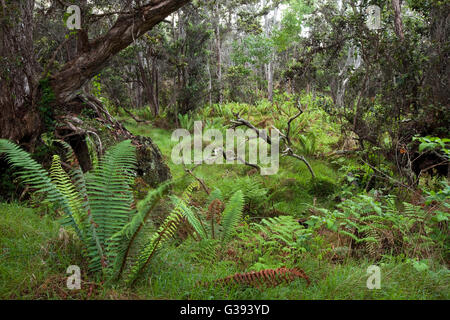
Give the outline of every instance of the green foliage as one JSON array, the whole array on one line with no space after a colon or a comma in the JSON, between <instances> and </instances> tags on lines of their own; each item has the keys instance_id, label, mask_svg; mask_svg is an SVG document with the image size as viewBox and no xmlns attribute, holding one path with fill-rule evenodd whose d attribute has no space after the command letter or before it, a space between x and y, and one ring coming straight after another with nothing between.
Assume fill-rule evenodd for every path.
<instances>
[{"instance_id":1,"label":"green foliage","mask_svg":"<svg viewBox=\"0 0 450 320\"><path fill-rule=\"evenodd\" d=\"M317 177L313 179L311 179L310 189L309 190L310 194L321 197L325 197L331 195L335 192L337 188L335 184L331 181L329 179Z\"/></svg>"},{"instance_id":2,"label":"green foliage","mask_svg":"<svg viewBox=\"0 0 450 320\"><path fill-rule=\"evenodd\" d=\"M101 98L102 92L101 84L100 79L101 81L100 75L97 75L93 77L91 81L93 89L93 93L97 98Z\"/></svg>"},{"instance_id":3,"label":"green foliage","mask_svg":"<svg viewBox=\"0 0 450 320\"><path fill-rule=\"evenodd\" d=\"M222 242L225 243L229 241L237 225L242 218L242 212L244 201L243 191L239 190L233 194L227 204L223 213L222 222L223 229L222 236Z\"/></svg>"},{"instance_id":4,"label":"green foliage","mask_svg":"<svg viewBox=\"0 0 450 320\"><path fill-rule=\"evenodd\" d=\"M383 254L394 253L398 254L405 253L415 257L428 257L433 251L446 255L449 249L446 237L442 235L442 225L438 221L448 220L448 213L446 217L440 216L439 211L426 210L422 207L405 202L401 204L402 209L398 208L399 204L396 203L396 197L391 195L378 200L371 196L365 195L358 195L337 205L337 209L331 210L322 208L315 210L321 215L311 215L308 223L314 230L322 226L347 237L353 241L357 248L361 243L372 258L378 258Z\"/></svg>"},{"instance_id":5,"label":"green foliage","mask_svg":"<svg viewBox=\"0 0 450 320\"><path fill-rule=\"evenodd\" d=\"M30 155L15 144L5 139L0 139L0 154L4 155L8 163L15 169L21 169L15 174L19 175L23 182L28 185L38 193L47 193L49 201L59 201L63 199L62 195L58 191L55 186L51 182L51 180L48 174L39 163L32 159Z\"/></svg>"},{"instance_id":6,"label":"green foliage","mask_svg":"<svg viewBox=\"0 0 450 320\"><path fill-rule=\"evenodd\" d=\"M51 87L49 81L48 77L40 80L39 84L41 93L41 97L38 103L38 109L48 132L53 130L55 124L53 108L55 107L51 104L55 101L55 95Z\"/></svg>"},{"instance_id":7,"label":"green foliage","mask_svg":"<svg viewBox=\"0 0 450 320\"><path fill-rule=\"evenodd\" d=\"M436 192L436 191L425 192L427 193L426 201L425 204L429 205L434 202L441 204L447 208L447 209L450 208L448 201L450 198L450 187L447 181L442 181L441 183L442 187L441 189Z\"/></svg>"},{"instance_id":8,"label":"green foliage","mask_svg":"<svg viewBox=\"0 0 450 320\"><path fill-rule=\"evenodd\" d=\"M241 190L244 196L245 201L246 205L259 207L266 201L268 192L267 188L264 188L261 182L248 176L247 176L229 180L224 180L222 184L218 187L221 191L225 199L230 198L232 194L233 194L239 190Z\"/></svg>"},{"instance_id":9,"label":"green foliage","mask_svg":"<svg viewBox=\"0 0 450 320\"><path fill-rule=\"evenodd\" d=\"M216 189L209 195L209 209L208 215L205 220L210 220L211 226L206 227L207 221L203 222L201 216L193 212L198 209L193 209L184 202L177 199L175 203L193 228L198 236L199 240L213 239L219 239L223 245L228 244L230 241L238 225L242 220L243 207L244 203L244 196L241 190L236 191L230 198L226 204L223 212L219 212L219 208L213 206L216 204L221 205L222 194L220 190ZM215 233L220 231L220 237Z\"/></svg>"},{"instance_id":10,"label":"green foliage","mask_svg":"<svg viewBox=\"0 0 450 320\"><path fill-rule=\"evenodd\" d=\"M300 40L301 35L304 24L304 16L307 14L311 14L313 9L309 4L304 1L298 0L290 0L289 3L289 7L283 13L281 24L281 28L275 31L273 38L276 46L279 51L285 51L295 43Z\"/></svg>"},{"instance_id":11,"label":"green foliage","mask_svg":"<svg viewBox=\"0 0 450 320\"><path fill-rule=\"evenodd\" d=\"M287 216L280 216L273 218L262 219L261 222L253 224L258 233L255 233L256 238L259 240L262 246L271 247L277 250L281 250L288 253L294 250L299 250L299 252L305 251L304 244L306 240L308 240L312 233L299 224L298 220L291 216L285 215Z\"/></svg>"},{"instance_id":12,"label":"green foliage","mask_svg":"<svg viewBox=\"0 0 450 320\"><path fill-rule=\"evenodd\" d=\"M178 118L180 126L185 129L189 131L192 131L194 124L194 120L192 116L188 114L183 114L185 115L179 114L178 113Z\"/></svg>"},{"instance_id":13,"label":"green foliage","mask_svg":"<svg viewBox=\"0 0 450 320\"><path fill-rule=\"evenodd\" d=\"M305 135L300 135L298 136L300 148L301 153L306 156L312 156L314 155L316 151L317 145L316 135L312 132L309 133Z\"/></svg>"},{"instance_id":14,"label":"green foliage","mask_svg":"<svg viewBox=\"0 0 450 320\"><path fill-rule=\"evenodd\" d=\"M133 182L136 163L135 148L128 139L110 148L100 160L97 167L89 174L84 176L78 166L71 170L71 175L62 169L61 162L59 156L54 155L49 177L46 171L25 152L13 143L2 139L0 143L0 154L4 153L8 162L15 168L21 168L17 173L25 183L38 192L46 194L47 201L58 203L65 213L62 224L67 227L73 228L84 245L85 255L89 260L89 269L93 272L102 272L108 280L120 278L131 249L132 243L148 215L167 188L169 184L163 184L156 190L152 191L137 205L137 209L133 208L134 201L131 186ZM132 283L143 270L157 250L173 235L182 217L181 212L177 206L163 224L151 237L149 241L138 254L136 263L130 271L128 281ZM186 203L195 186L191 185L184 194L182 200ZM69 150L67 156L75 164L73 152L66 143L60 142Z\"/></svg>"},{"instance_id":15,"label":"green foliage","mask_svg":"<svg viewBox=\"0 0 450 320\"><path fill-rule=\"evenodd\" d=\"M446 158L450 160L450 149L448 148L449 142L450 144L450 139L446 138L432 137L428 136L426 137L417 137L417 136L413 138L413 141L419 141L420 143L418 150L420 152L432 150L442 151L445 154Z\"/></svg>"},{"instance_id":16,"label":"green foliage","mask_svg":"<svg viewBox=\"0 0 450 320\"><path fill-rule=\"evenodd\" d=\"M187 187L180 200L176 202L175 208L171 211L157 231L152 235L148 241L140 251L137 256L136 261L131 268L127 278L127 283L133 284L159 248L166 242L173 237L178 227L182 220L184 211L183 208L189 200L194 188L198 186L198 182L195 182Z\"/></svg>"}]
</instances>

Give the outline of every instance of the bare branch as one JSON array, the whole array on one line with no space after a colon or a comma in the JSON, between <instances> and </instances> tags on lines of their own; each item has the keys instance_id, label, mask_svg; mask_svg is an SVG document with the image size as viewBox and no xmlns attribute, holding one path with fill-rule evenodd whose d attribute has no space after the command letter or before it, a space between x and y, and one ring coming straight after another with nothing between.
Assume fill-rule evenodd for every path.
<instances>
[{"instance_id":1,"label":"bare branch","mask_svg":"<svg viewBox=\"0 0 450 320\"><path fill-rule=\"evenodd\" d=\"M314 172L311 166L307 160L302 156L298 155L292 151L291 147L291 141L289 137L290 129L291 122L298 118L304 111L299 107L299 112L288 120L287 132L284 134L277 128L274 126L271 127L278 132L282 139L286 140L287 147L282 153L283 156L288 156L293 157L305 163L309 170L313 179L316 177ZM248 121L240 117L238 113L232 113L237 119L230 122L232 123L231 128L235 128L241 126L245 126L251 129L256 132L258 138L261 138L269 144L273 143L265 131L258 129L252 124ZM249 163L242 159L236 158L232 160L238 160L245 164L259 169L259 167L255 165ZM224 159L227 159L227 156L223 150Z\"/></svg>"},{"instance_id":2,"label":"bare branch","mask_svg":"<svg viewBox=\"0 0 450 320\"><path fill-rule=\"evenodd\" d=\"M287 147L282 153L283 156L288 156L293 157L305 163L305 164L310 172L311 175L313 179L316 177L314 172L311 166L307 160L302 156L295 154L290 147Z\"/></svg>"}]
</instances>

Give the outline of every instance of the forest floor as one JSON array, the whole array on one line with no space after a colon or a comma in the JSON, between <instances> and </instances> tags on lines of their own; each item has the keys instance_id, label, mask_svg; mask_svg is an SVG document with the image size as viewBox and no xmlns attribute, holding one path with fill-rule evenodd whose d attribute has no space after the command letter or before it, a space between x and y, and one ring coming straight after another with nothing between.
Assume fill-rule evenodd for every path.
<instances>
[{"instance_id":1,"label":"forest floor","mask_svg":"<svg viewBox=\"0 0 450 320\"><path fill-rule=\"evenodd\" d=\"M43 214L39 207L27 208L18 204L0 204L0 299L237 299L450 299L450 272L437 260L428 259L426 268L417 268L406 255L383 255L375 260L367 256L350 254L349 250L336 253L333 246L337 240L325 231L319 232L306 244L295 245L288 250L275 246L265 247L258 239L253 224L264 218L288 215L298 219L304 219L311 215L311 206L331 208L338 202L339 192L316 193L311 183L309 171L303 163L291 158L282 158L279 172L271 177L251 173L251 168L243 165L200 165L193 173L212 189L216 187L228 192L238 186L248 191L243 222L239 227L236 235L224 250L218 251L207 244L187 236L190 230L182 228L175 240L161 250L151 263L148 271L131 290L120 285L106 286L89 278L85 272L86 262L82 260L79 242L69 235L61 235L57 222L51 215ZM242 285L235 286L201 285L237 273L280 267L303 269L310 281L310 285L302 278L273 287L260 288ZM160 148L169 165L175 182L174 192L179 195L194 178L186 174L182 165L174 165L170 159L173 146L177 143L171 140L172 131L143 124L137 124L129 118L122 118L126 126L133 133L151 137ZM319 156L308 158L317 175L337 185L342 177L338 164ZM80 265L82 272L82 290L69 291L66 287L66 270L69 265ZM375 264L381 268L381 288L372 290L367 289L367 267ZM331 127L329 132L324 131L322 138L318 138L324 153L328 152L327 146L337 142ZM199 191L194 200L201 204L205 202L206 193Z\"/></svg>"}]
</instances>

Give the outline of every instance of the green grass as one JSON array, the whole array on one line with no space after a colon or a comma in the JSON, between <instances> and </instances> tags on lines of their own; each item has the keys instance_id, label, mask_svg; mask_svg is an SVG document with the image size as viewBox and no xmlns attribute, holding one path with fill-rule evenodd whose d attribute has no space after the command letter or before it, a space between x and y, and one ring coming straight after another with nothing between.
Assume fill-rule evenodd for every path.
<instances>
[{"instance_id":1,"label":"green grass","mask_svg":"<svg viewBox=\"0 0 450 320\"><path fill-rule=\"evenodd\" d=\"M407 258L385 256L377 262L345 256L334 259L329 256L332 240L317 234L313 241L305 246L305 251L284 255L283 248L266 248L252 241L251 223L268 216L289 215L299 218L310 216L308 209L310 205L330 208L335 205L335 197L341 193L340 181L342 176L337 167L318 157L310 156L309 160L319 180L314 183L304 163L292 158L281 158L279 172L272 176L250 175L250 168L243 165L202 165L195 169L195 175L203 180L211 188L216 187L227 193L247 179L266 191L246 199L245 218L247 222L242 224L237 237L221 251L203 242L196 242L191 237L183 242L178 239L172 241L155 256L146 272L131 289L121 285L105 286L84 271L88 269L81 255L80 243L70 235L65 241L58 239L59 226L54 217L40 215L34 210L15 204L0 204L0 298L39 299L200 299L450 299L450 272L443 266L431 261L429 269L418 272ZM199 283L209 282L237 273L268 268L283 267L303 269L311 280L310 286L302 279L272 287L257 288L245 286L203 286ZM132 133L151 137L159 147L169 166L175 181L174 192L180 194L193 179L185 173L183 166L174 164L171 160L171 150L178 143L171 140L172 131L154 128L150 125L123 119L126 126ZM320 130L320 119L308 126L319 132L317 136L318 148L323 155L336 140L335 128L330 128L330 134ZM67 267L72 264L79 265L82 270L82 290L68 291L65 286ZM366 288L367 275L366 270L372 263L381 267L381 290L370 290ZM329 193L319 192L315 188L324 186L323 179L335 186ZM194 200L204 206L206 196L204 192L197 192ZM265 104L260 104L255 123L265 116ZM313 114L316 120L320 118L317 114Z\"/></svg>"},{"instance_id":2,"label":"green grass","mask_svg":"<svg viewBox=\"0 0 450 320\"><path fill-rule=\"evenodd\" d=\"M1 236L0 241L2 253L0 267L0 299L60 299L69 297L79 299L125 299L129 298L144 299L449 299L450 273L438 265L420 273L402 259L387 258L378 263L381 268L381 290L370 290L366 288L366 268L374 262L349 259L338 263L322 260L312 253L302 255L302 259L294 263L290 262L286 267L295 267L303 269L312 281L309 287L302 278L289 283L262 289L243 286L200 286L200 282L208 282L235 273L244 271L232 257L226 255L212 264L213 258L197 253L202 251L199 243L189 240L178 246L175 241L156 256L145 276L141 278L132 290L119 286L102 288L98 285L94 286L94 293L89 296L90 282L82 282L82 291L69 292L65 287L66 269L69 264L80 264L83 271L83 263L77 252L77 244L72 240L64 247L63 241L57 241L58 227L51 217L40 217L32 210L17 205L0 204L0 224Z\"/></svg>"},{"instance_id":3,"label":"green grass","mask_svg":"<svg viewBox=\"0 0 450 320\"><path fill-rule=\"evenodd\" d=\"M160 254L153 263L147 279L141 281L137 289L140 295L164 299L186 298L191 299L447 299L450 291L449 286L450 282L448 270L438 265L433 271L419 272L404 260L397 261L392 258L386 258L382 268L382 290L369 290L366 286L367 277L366 272L368 266L375 262L350 259L337 263L325 259L321 261L318 257L308 253L301 257L302 262L291 266L301 268L310 276L312 283L308 288L302 279L273 288L267 288L263 290L242 287L212 288L205 289L197 285L197 281L208 281L239 272L248 271L248 264L246 269L239 268L236 261L220 260L211 265L208 261L196 261L192 259L198 244L187 242L178 247L173 246ZM253 214L257 220L262 216L275 214L288 214L298 217L308 216L307 208L314 203L323 207L331 207L336 203L332 200L339 191L339 174L334 166L322 160L311 158L309 160L317 176L335 184L337 189L330 195L315 195L309 171L303 163L291 158L281 158L279 171L276 175L268 176L252 175L251 179L258 181L268 190L269 201L256 212L247 212L251 220ZM232 185L236 180L246 176L250 168L242 165L202 165L195 170L195 174L210 186L218 187ZM165 156L175 178L180 178L185 174L181 166L173 164L170 160L170 152L175 143L170 140L170 131L141 126L129 123L127 127L134 133L150 136L158 145ZM284 265L277 257L269 257L274 264L266 266L275 268ZM186 177L174 188L180 191L189 183L190 179ZM324 143L328 145L336 140L330 136Z\"/></svg>"},{"instance_id":4,"label":"green grass","mask_svg":"<svg viewBox=\"0 0 450 320\"><path fill-rule=\"evenodd\" d=\"M196 244L189 243L190 249L185 245L177 248L174 246L167 248L154 260L146 278L140 280L135 292L140 296L155 299L256 299L331 299L449 299L450 274L448 270L438 268L434 271L419 272L406 262L388 258L383 262L376 264L381 266L381 290L369 290L366 285L367 278L366 269L375 262L348 259L339 264L328 261L320 261L316 256L309 254L304 255L300 261L290 267L297 267L303 269L311 280L311 285L307 287L306 280L298 279L290 283L281 284L276 287L264 287L260 289L243 285L237 286L213 286L205 287L198 284L202 282L208 282L239 272L243 272L235 261L224 259L211 264L207 261L199 262L192 259L192 254L195 249Z\"/></svg>"},{"instance_id":5,"label":"green grass","mask_svg":"<svg viewBox=\"0 0 450 320\"><path fill-rule=\"evenodd\" d=\"M10 205L4 204L0 204L0 297L5 298L11 297L20 298L23 292L32 290L45 279L48 274L49 270L55 268L55 265L50 266L42 259L44 254L45 246L46 242L58 235L58 226L50 216L40 217L31 210L15 204Z\"/></svg>"},{"instance_id":6,"label":"green grass","mask_svg":"<svg viewBox=\"0 0 450 320\"><path fill-rule=\"evenodd\" d=\"M260 176L259 173L252 176L252 179L258 180L268 189L278 190L279 198L275 196L272 200L275 209L285 212L294 212L300 216L306 208L307 204L313 204L315 197L318 204L322 204L326 206L331 204L329 197L316 197L309 192L311 184L311 176L305 164L293 158L281 158L279 171L276 175L270 176ZM172 131L154 128L151 125L139 124L129 121L125 123L127 127L132 133L151 137L159 147L167 162L171 170L174 180L181 179L175 187L175 190L180 192L188 185L191 178L187 177L182 165L176 165L171 160L171 154L172 148L178 143L171 140L171 135ZM203 164L195 169L196 176L204 180L208 186L219 186L222 184L232 183L234 179L245 176L251 168L240 164L233 164L213 165ZM339 176L334 168L324 161L310 158L309 160L317 176L336 182ZM279 185L286 184L286 188L280 190ZM294 190L290 189L294 183Z\"/></svg>"},{"instance_id":7,"label":"green grass","mask_svg":"<svg viewBox=\"0 0 450 320\"><path fill-rule=\"evenodd\" d=\"M17 204L10 204L0 203L0 299L92 299L127 298L133 294L123 288L119 294L112 288L107 288L99 285L91 275L86 274L87 265L82 256L82 248L79 241L69 233L61 238L59 232L59 225L55 218L49 215L41 216L31 208L26 208ZM67 277L66 270L71 265L79 265L81 270L82 289L71 291L66 286Z\"/></svg>"}]
</instances>

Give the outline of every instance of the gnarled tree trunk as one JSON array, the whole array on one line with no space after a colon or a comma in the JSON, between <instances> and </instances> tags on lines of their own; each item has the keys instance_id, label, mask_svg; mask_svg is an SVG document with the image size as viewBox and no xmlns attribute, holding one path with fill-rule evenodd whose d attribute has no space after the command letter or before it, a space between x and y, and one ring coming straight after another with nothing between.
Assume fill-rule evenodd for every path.
<instances>
[{"instance_id":1,"label":"gnarled tree trunk","mask_svg":"<svg viewBox=\"0 0 450 320\"><path fill-rule=\"evenodd\" d=\"M36 94L38 75L37 66L33 52L33 18L34 0L25 0L5 3L1 0L0 11L0 109L0 137L5 138L31 146L34 146L36 140L42 129L42 125L37 108L33 98Z\"/></svg>"},{"instance_id":2,"label":"gnarled tree trunk","mask_svg":"<svg viewBox=\"0 0 450 320\"><path fill-rule=\"evenodd\" d=\"M79 120L69 121L84 108L91 108L101 120L100 124L115 140L132 139L138 149L139 170L147 182L153 185L170 177L169 168L164 163L158 147L148 138L135 137L106 112L99 102L80 94L80 90L90 79L101 71L112 57L148 31L170 14L189 2L189 0L152 0L141 6L120 14L115 23L106 34L92 41L88 40L85 32L81 30L77 33L83 46L75 58L66 63L59 71L42 81L40 74L42 70L36 61L33 48L33 18L34 0L8 1L0 0L0 137L9 139L21 144L32 152L39 142L41 134L47 129L46 122L48 117L67 125L55 133L61 135L74 145L75 140L77 156L84 159L84 168L89 169L89 159L85 159L87 149L83 145L86 134L97 134L91 130L78 126ZM57 119L53 119L55 113L65 115Z\"/></svg>"}]
</instances>

